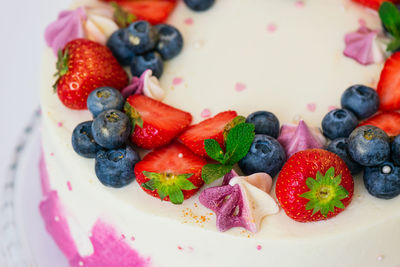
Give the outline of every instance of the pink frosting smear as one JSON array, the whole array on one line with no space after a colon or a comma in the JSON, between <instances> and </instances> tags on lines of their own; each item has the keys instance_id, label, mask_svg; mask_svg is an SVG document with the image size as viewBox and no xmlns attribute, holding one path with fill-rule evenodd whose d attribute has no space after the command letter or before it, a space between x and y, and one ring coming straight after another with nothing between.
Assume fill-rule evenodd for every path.
<instances>
[{"instance_id":1,"label":"pink frosting smear","mask_svg":"<svg viewBox=\"0 0 400 267\"><path fill-rule=\"evenodd\" d=\"M359 63L363 65L367 65L376 63L374 56L373 49L373 45L376 37L378 33L376 31L368 29L367 27L362 25L356 32L349 33L345 35L345 42L346 46L344 51L344 55L355 60Z\"/></svg>"},{"instance_id":2,"label":"pink frosting smear","mask_svg":"<svg viewBox=\"0 0 400 267\"><path fill-rule=\"evenodd\" d=\"M313 132L302 119L297 125L286 124L282 126L280 135L278 138L278 140L281 144L285 150L287 157L288 158L297 152L308 149L317 148L323 148L325 143L325 139L319 131L320 130L315 128Z\"/></svg>"},{"instance_id":3,"label":"pink frosting smear","mask_svg":"<svg viewBox=\"0 0 400 267\"><path fill-rule=\"evenodd\" d=\"M57 54L58 50L63 49L66 44L70 41L79 38L83 38L85 35L83 27L83 24L86 19L86 13L83 7L74 10L62 11L59 15L57 20L52 23L46 28L45 33L45 40L48 46L52 48L55 54Z\"/></svg>"},{"instance_id":4,"label":"pink frosting smear","mask_svg":"<svg viewBox=\"0 0 400 267\"><path fill-rule=\"evenodd\" d=\"M72 237L65 212L58 195L57 191L49 189L49 178L44 160L42 155L39 165L41 178L42 190L45 199L40 203L40 211L45 223L45 227L67 259L72 267L79 267L83 266L90 267L98 267L102 266L113 267L129 267L133 266L140 267L145 267L150 266L150 259L142 257L123 240L120 239L118 234L113 227L105 223L98 219L91 231L90 241L93 247L94 251L91 255L82 257L79 253L75 242Z\"/></svg>"}]
</instances>

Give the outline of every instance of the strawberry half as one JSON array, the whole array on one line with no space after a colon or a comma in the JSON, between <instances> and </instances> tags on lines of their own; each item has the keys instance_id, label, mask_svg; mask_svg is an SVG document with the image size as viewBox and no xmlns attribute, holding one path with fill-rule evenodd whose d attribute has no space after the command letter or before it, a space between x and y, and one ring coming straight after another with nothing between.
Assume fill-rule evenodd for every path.
<instances>
[{"instance_id":1,"label":"strawberry half","mask_svg":"<svg viewBox=\"0 0 400 267\"><path fill-rule=\"evenodd\" d=\"M143 95L133 95L128 98L125 107L126 114L131 118L134 128L133 132L131 136L131 141L138 146L147 149L153 149L168 144L184 130L189 126L192 120L192 117L190 113L183 111Z\"/></svg>"},{"instance_id":2,"label":"strawberry half","mask_svg":"<svg viewBox=\"0 0 400 267\"><path fill-rule=\"evenodd\" d=\"M368 125L376 126L377 127L383 130L390 136L396 136L400 134L400 113L392 111L387 111L389 112L383 112L374 116L359 124L359 126Z\"/></svg>"},{"instance_id":3,"label":"strawberry half","mask_svg":"<svg viewBox=\"0 0 400 267\"><path fill-rule=\"evenodd\" d=\"M179 140L184 144L196 154L205 157L207 156L204 146L204 141L207 139L215 139L223 149L225 145L224 142L224 137L223 133L225 128L238 114L234 111L226 111L220 113L213 117L205 120L199 123L192 126L188 129L180 136L179 135Z\"/></svg>"},{"instance_id":4,"label":"strawberry half","mask_svg":"<svg viewBox=\"0 0 400 267\"><path fill-rule=\"evenodd\" d=\"M58 74L57 72L58 79L54 85L60 99L65 106L72 109L83 109L87 108L86 102L89 94L94 90L100 87L107 86L122 90L128 83L128 77L125 71L119 64L107 47L95 42L85 39L75 39L67 44L63 50L59 52L59 56L57 64Z\"/></svg>"},{"instance_id":5,"label":"strawberry half","mask_svg":"<svg viewBox=\"0 0 400 267\"><path fill-rule=\"evenodd\" d=\"M144 191L152 196L163 200L170 201L175 204L181 204L184 199L188 199L196 193L204 183L201 177L201 171L206 162L203 158L197 156L182 144L175 142L165 147L155 150L144 157L143 160L136 164L135 171L136 180Z\"/></svg>"},{"instance_id":6,"label":"strawberry half","mask_svg":"<svg viewBox=\"0 0 400 267\"><path fill-rule=\"evenodd\" d=\"M400 109L400 53L398 52L389 57L386 61L383 69L381 73L380 78L377 89L377 92L380 98L380 109L386 111L391 110L395 110Z\"/></svg>"},{"instance_id":7,"label":"strawberry half","mask_svg":"<svg viewBox=\"0 0 400 267\"><path fill-rule=\"evenodd\" d=\"M354 190L354 182L349 170L344 162L338 155L322 149L309 149L294 154L286 163L283 167L277 179L275 192L278 200L281 206L289 217L299 222L307 222L323 220L333 217L341 212L350 204Z\"/></svg>"},{"instance_id":8,"label":"strawberry half","mask_svg":"<svg viewBox=\"0 0 400 267\"><path fill-rule=\"evenodd\" d=\"M352 0L352 1L372 9L378 10L380 6L383 2L388 2L397 3L400 1L394 0Z\"/></svg>"}]
</instances>

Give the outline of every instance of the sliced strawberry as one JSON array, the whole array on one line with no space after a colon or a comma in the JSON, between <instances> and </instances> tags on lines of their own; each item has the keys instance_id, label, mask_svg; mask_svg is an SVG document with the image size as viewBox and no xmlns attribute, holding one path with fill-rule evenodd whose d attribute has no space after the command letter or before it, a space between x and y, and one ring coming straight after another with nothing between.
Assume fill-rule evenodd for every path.
<instances>
[{"instance_id":1,"label":"sliced strawberry","mask_svg":"<svg viewBox=\"0 0 400 267\"><path fill-rule=\"evenodd\" d=\"M184 130L189 126L192 120L191 114L175 108L161 102L145 96L143 95L134 95L127 98L127 103L138 112L143 123L142 127L136 124L133 133L131 136L131 141L140 147L147 149L153 149L168 144ZM128 116L132 117L127 111Z\"/></svg>"},{"instance_id":2,"label":"sliced strawberry","mask_svg":"<svg viewBox=\"0 0 400 267\"><path fill-rule=\"evenodd\" d=\"M378 10L380 6L383 2L388 2L397 3L400 1L396 0L352 0L352 1L360 4L369 8L371 8L377 10Z\"/></svg>"},{"instance_id":3,"label":"sliced strawberry","mask_svg":"<svg viewBox=\"0 0 400 267\"><path fill-rule=\"evenodd\" d=\"M127 11L133 14L140 20L146 20L152 24L157 24L165 22L169 15L174 9L176 5L176 0L138 0L132 1L127 0L123 1L117 1L117 3Z\"/></svg>"},{"instance_id":4,"label":"sliced strawberry","mask_svg":"<svg viewBox=\"0 0 400 267\"><path fill-rule=\"evenodd\" d=\"M390 136L396 136L400 134L400 113L392 111L387 111L389 112L383 112L372 117L361 123L359 126L368 125L370 125L378 127L383 130Z\"/></svg>"},{"instance_id":5,"label":"sliced strawberry","mask_svg":"<svg viewBox=\"0 0 400 267\"><path fill-rule=\"evenodd\" d=\"M226 111L220 113L213 117L203 121L197 124L192 126L182 134L178 139L189 148L196 154L204 157L207 156L204 146L204 141L207 139L215 139L219 143L221 147L224 147L224 138L223 134L225 126L234 119L238 114L234 111Z\"/></svg>"},{"instance_id":6,"label":"sliced strawberry","mask_svg":"<svg viewBox=\"0 0 400 267\"><path fill-rule=\"evenodd\" d=\"M400 109L400 53L396 53L387 59L387 60L381 73L380 79L378 85L377 91L380 98L380 110L395 110Z\"/></svg>"},{"instance_id":7,"label":"sliced strawberry","mask_svg":"<svg viewBox=\"0 0 400 267\"><path fill-rule=\"evenodd\" d=\"M155 197L170 201L170 196L168 195L163 199L164 195L159 196L159 189L150 190L148 186L150 180L148 173L157 174L161 176L161 185L168 187L169 192L171 190L171 186L178 186L183 184L182 181L177 185L175 179L179 176L186 174L191 176L187 180L192 184L194 189L188 190L181 190L184 199L188 199L196 193L204 183L201 177L201 171L206 162L203 158L197 156L182 144L175 142L167 146L156 150L144 156L143 160L136 164L134 172L135 171L136 180L145 192ZM181 188L186 186L180 186Z\"/></svg>"}]
</instances>

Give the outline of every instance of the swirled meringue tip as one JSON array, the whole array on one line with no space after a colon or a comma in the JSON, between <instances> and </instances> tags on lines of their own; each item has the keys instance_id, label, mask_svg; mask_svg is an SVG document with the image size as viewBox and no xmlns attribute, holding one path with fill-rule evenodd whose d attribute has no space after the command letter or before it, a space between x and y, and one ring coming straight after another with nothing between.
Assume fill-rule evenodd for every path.
<instances>
[{"instance_id":1,"label":"swirled meringue tip","mask_svg":"<svg viewBox=\"0 0 400 267\"><path fill-rule=\"evenodd\" d=\"M310 129L306 123L301 119L297 125L293 124L285 124L282 126L280 135L277 140L279 141L285 150L287 157L288 158L297 152L308 149L317 148L323 148L326 143L326 139L325 138L318 127L312 128Z\"/></svg>"},{"instance_id":2,"label":"swirled meringue tip","mask_svg":"<svg viewBox=\"0 0 400 267\"><path fill-rule=\"evenodd\" d=\"M125 99L132 95L139 94L143 94L143 84L140 78L135 76L133 77L132 78L130 84L121 91L122 94Z\"/></svg>"},{"instance_id":3,"label":"swirled meringue tip","mask_svg":"<svg viewBox=\"0 0 400 267\"><path fill-rule=\"evenodd\" d=\"M228 184L217 187L208 188L201 193L199 199L202 204L216 213L217 219L217 227L221 232L226 231L234 227L242 227L254 233L259 231L262 220L268 215L279 213L279 207L276 202L269 194L272 187L272 179L267 173L257 173L246 177L238 175L233 171L226 175L224 182L228 182Z\"/></svg>"},{"instance_id":4,"label":"swirled meringue tip","mask_svg":"<svg viewBox=\"0 0 400 267\"><path fill-rule=\"evenodd\" d=\"M156 100L161 101L165 98L166 91L165 93L165 91L160 85L158 78L152 75L152 70L148 69L141 75L140 79L143 85L143 94Z\"/></svg>"},{"instance_id":5,"label":"swirled meringue tip","mask_svg":"<svg viewBox=\"0 0 400 267\"><path fill-rule=\"evenodd\" d=\"M383 39L379 37L379 32L376 30L372 30L368 28L364 25L361 25L357 31L346 34L344 39L346 46L343 53L346 56L355 60L359 63L363 65L368 65L383 62L387 56L384 46L386 45Z\"/></svg>"}]
</instances>

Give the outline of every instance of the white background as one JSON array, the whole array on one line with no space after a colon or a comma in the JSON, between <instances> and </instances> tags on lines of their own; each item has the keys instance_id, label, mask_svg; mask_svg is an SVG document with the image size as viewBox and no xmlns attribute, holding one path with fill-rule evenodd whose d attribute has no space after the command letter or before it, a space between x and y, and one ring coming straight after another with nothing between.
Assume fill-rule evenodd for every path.
<instances>
[{"instance_id":1,"label":"white background","mask_svg":"<svg viewBox=\"0 0 400 267\"><path fill-rule=\"evenodd\" d=\"M67 8L71 0L1 0L0 31L0 176L5 175L5 169L9 164L13 149L20 135L21 130L28 121L31 114L39 105L39 80L41 68L41 60L42 52L45 46L44 39L44 30L47 24L56 19L58 12L63 9Z\"/></svg>"}]
</instances>

